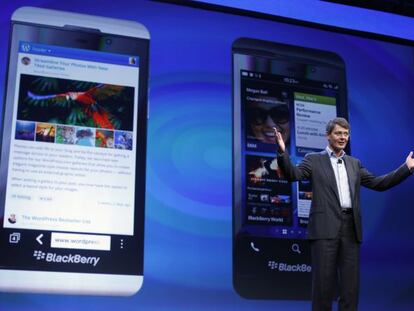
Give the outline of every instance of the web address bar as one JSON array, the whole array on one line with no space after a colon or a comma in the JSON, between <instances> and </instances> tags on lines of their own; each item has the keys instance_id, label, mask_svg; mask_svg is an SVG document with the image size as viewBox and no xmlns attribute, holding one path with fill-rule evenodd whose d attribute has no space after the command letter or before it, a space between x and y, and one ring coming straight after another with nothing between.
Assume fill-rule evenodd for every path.
<instances>
[{"instance_id":1,"label":"web address bar","mask_svg":"<svg viewBox=\"0 0 414 311\"><path fill-rule=\"evenodd\" d=\"M79 249L96 250L100 250L109 251L111 242L110 236L96 235L82 234L60 233L52 232L51 237L51 247L54 248Z\"/></svg>"}]
</instances>

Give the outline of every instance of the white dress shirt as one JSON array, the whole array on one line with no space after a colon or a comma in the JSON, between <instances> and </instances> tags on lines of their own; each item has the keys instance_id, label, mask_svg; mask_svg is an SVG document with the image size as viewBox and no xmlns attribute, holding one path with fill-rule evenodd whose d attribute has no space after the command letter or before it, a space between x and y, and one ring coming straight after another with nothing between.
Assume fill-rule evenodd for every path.
<instances>
[{"instance_id":1,"label":"white dress shirt","mask_svg":"<svg viewBox=\"0 0 414 311\"><path fill-rule=\"evenodd\" d=\"M338 191L340 202L342 209L347 209L352 208L350 191L347 173L346 170L345 163L343 159L345 154L344 150L338 158L333 151L329 147L325 148L329 155L331 163L335 176Z\"/></svg>"}]
</instances>

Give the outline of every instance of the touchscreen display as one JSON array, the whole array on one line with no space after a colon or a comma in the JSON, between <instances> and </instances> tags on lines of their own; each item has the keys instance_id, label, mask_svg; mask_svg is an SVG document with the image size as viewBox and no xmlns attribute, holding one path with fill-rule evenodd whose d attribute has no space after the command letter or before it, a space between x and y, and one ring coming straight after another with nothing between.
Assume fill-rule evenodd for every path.
<instances>
[{"instance_id":1,"label":"touchscreen display","mask_svg":"<svg viewBox=\"0 0 414 311\"><path fill-rule=\"evenodd\" d=\"M137 103L136 88L138 84L138 57L123 57L100 52L92 52L26 42L21 42L19 51L15 102L12 127L12 137L8 167L4 227L25 229L71 231L93 233L133 235L135 161L134 145ZM109 248L104 239L89 242L98 247ZM64 241L51 241L60 245ZM15 221L9 221L13 215Z\"/></svg>"},{"instance_id":2,"label":"touchscreen display","mask_svg":"<svg viewBox=\"0 0 414 311\"><path fill-rule=\"evenodd\" d=\"M326 147L325 128L327 121L336 117L340 84L328 80L320 81L291 77L258 71L244 70L239 71L240 79L240 99L242 110L242 146L241 150L243 161L242 177L243 181L242 194L243 205L245 209L243 220L245 226L241 230L259 236L268 236L285 238L305 238L312 194L309 182L291 183L286 181L276 161L276 154L277 146L275 141L274 126L280 131L290 154L294 162L300 162L306 153L320 151ZM249 58L240 54L239 58Z\"/></svg>"}]
</instances>

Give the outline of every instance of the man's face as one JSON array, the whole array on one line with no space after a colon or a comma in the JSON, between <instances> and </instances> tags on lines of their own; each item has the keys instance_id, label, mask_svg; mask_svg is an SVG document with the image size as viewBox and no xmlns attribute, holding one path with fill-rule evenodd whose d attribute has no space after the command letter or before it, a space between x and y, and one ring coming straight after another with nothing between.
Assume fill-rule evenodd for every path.
<instances>
[{"instance_id":1,"label":"man's face","mask_svg":"<svg viewBox=\"0 0 414 311\"><path fill-rule=\"evenodd\" d=\"M346 146L348 142L349 138L349 130L341 126L336 124L330 134L327 134L327 137L329 144L330 147L333 151L338 152L342 151Z\"/></svg>"}]
</instances>

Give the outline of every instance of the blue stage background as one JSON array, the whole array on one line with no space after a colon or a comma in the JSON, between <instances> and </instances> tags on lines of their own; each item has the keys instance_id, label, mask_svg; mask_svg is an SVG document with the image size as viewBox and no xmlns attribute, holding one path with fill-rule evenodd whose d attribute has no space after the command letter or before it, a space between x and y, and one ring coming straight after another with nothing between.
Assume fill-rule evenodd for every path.
<instances>
[{"instance_id":1,"label":"blue stage background","mask_svg":"<svg viewBox=\"0 0 414 311\"><path fill-rule=\"evenodd\" d=\"M149 121L145 237L144 286L137 295L127 298L26 294L0 294L0 310L114 310L255 310L259 309L288 310L309 310L309 301L258 301L242 299L234 291L232 285L231 129L231 44L238 37L249 37L333 51L341 55L346 64L350 118L352 129L351 147L353 155L359 157L367 168L378 174L385 173L403 163L409 151L414 149L413 126L414 48L363 38L286 24L186 7L146 1L94 1L80 0L62 1L18 0L2 2L0 17L0 96L4 96L10 16L19 6L28 5L133 20L143 23L151 32L150 65L150 117ZM414 310L414 242L414 215L412 194L414 177L384 194L363 190L362 197L364 236L361 269L361 310Z\"/></svg>"}]
</instances>

